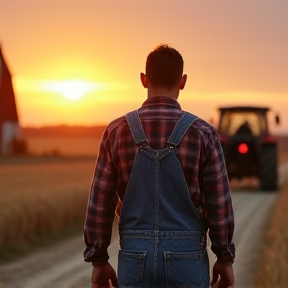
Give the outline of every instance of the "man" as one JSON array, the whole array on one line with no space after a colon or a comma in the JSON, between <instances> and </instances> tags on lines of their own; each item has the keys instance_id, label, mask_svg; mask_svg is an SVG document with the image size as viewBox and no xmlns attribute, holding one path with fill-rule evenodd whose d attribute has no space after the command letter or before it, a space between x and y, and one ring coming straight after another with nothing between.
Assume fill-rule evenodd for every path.
<instances>
[{"instance_id":1,"label":"man","mask_svg":"<svg viewBox=\"0 0 288 288\"><path fill-rule=\"evenodd\" d=\"M198 287L209 288L209 266L206 248L206 235L208 230L212 245L211 249L218 256L213 268L212 284L224 288L232 287L234 280L232 264L235 256L235 247L232 241L234 226L234 219L229 184L223 155L217 131L203 120L182 110L177 100L180 90L184 89L187 77L183 72L183 58L177 50L167 45L160 45L148 55L146 63L146 74L140 74L142 84L147 90L147 99L139 109L113 121L106 128L101 142L88 203L84 235L86 246L84 253L85 261L92 262L92 287L108 287L112 284L118 287ZM114 270L108 261L107 249L110 243L114 213L118 200L123 205L119 210L119 226L120 248L118 260L118 281Z\"/></svg>"}]
</instances>

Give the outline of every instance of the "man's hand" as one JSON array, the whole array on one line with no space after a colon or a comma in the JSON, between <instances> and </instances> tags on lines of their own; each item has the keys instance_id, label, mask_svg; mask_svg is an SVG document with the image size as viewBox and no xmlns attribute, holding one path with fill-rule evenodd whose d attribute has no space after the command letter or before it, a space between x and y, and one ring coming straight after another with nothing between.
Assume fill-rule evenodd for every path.
<instances>
[{"instance_id":1,"label":"man's hand","mask_svg":"<svg viewBox=\"0 0 288 288\"><path fill-rule=\"evenodd\" d=\"M112 284L112 282L109 278L108 283L108 287L111 288L115 288Z\"/></svg>"},{"instance_id":2,"label":"man's hand","mask_svg":"<svg viewBox=\"0 0 288 288\"><path fill-rule=\"evenodd\" d=\"M212 288L233 288L234 280L234 274L232 265L228 265L228 266L222 264L217 261L216 261L213 268L213 277L211 283Z\"/></svg>"},{"instance_id":3,"label":"man's hand","mask_svg":"<svg viewBox=\"0 0 288 288\"><path fill-rule=\"evenodd\" d=\"M91 283L91 288L109 288L111 284L115 287L118 287L118 282L116 274L113 268L109 262L105 262L105 263L94 264L92 272ZM109 280L111 280L111 283L109 283Z\"/></svg>"}]
</instances>

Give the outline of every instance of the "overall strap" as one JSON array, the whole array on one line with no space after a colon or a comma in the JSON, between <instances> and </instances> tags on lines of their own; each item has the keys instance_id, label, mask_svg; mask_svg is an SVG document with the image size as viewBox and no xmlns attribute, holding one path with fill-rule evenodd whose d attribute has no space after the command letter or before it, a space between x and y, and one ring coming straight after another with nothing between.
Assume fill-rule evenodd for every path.
<instances>
[{"instance_id":1,"label":"overall strap","mask_svg":"<svg viewBox=\"0 0 288 288\"><path fill-rule=\"evenodd\" d=\"M144 143L148 144L149 143L142 126L140 118L138 112L138 110L135 110L130 112L125 115L130 129L134 139L137 145L141 145L139 144Z\"/></svg>"},{"instance_id":2,"label":"overall strap","mask_svg":"<svg viewBox=\"0 0 288 288\"><path fill-rule=\"evenodd\" d=\"M181 117L178 121L173 130L167 142L167 144L174 146L178 146L180 142L190 126L194 121L198 119L198 117L190 113L184 111L183 115Z\"/></svg>"},{"instance_id":3,"label":"overall strap","mask_svg":"<svg viewBox=\"0 0 288 288\"><path fill-rule=\"evenodd\" d=\"M190 113L184 111L183 115L181 117L178 121L173 130L167 142L168 145L172 145L173 147L177 147L181 141L183 137L192 123L196 121L198 117ZM201 190L200 189L201 204L200 206L196 208L199 213L201 213L203 208L202 208L204 201L204 196ZM198 213L197 214L197 218L199 219L200 223L202 223L201 219Z\"/></svg>"}]
</instances>

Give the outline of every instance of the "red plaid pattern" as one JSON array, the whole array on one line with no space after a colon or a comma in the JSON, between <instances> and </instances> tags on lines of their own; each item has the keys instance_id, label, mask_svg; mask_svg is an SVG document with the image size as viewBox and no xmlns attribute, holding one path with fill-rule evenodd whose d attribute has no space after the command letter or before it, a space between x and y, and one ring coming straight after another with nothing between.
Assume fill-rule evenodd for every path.
<instances>
[{"instance_id":1,"label":"red plaid pattern","mask_svg":"<svg viewBox=\"0 0 288 288\"><path fill-rule=\"evenodd\" d=\"M213 246L226 248L231 242L234 230L234 219L229 182L226 171L224 158L218 134L215 128L199 118L190 127L177 149L177 154L183 169L193 202L196 207L203 206L203 211L201 215L209 230L209 235ZM136 146L124 115L110 123L106 128L101 141L89 198L84 229L84 235L86 246L84 253L85 262L99 262L108 260L107 248L110 244L112 223L114 218L117 201L123 199L136 153ZM139 115L150 146L156 149L163 148L182 112L180 105L175 99L164 96L160 96L147 99L139 110ZM201 198L200 190L203 196Z\"/></svg>"}]
</instances>

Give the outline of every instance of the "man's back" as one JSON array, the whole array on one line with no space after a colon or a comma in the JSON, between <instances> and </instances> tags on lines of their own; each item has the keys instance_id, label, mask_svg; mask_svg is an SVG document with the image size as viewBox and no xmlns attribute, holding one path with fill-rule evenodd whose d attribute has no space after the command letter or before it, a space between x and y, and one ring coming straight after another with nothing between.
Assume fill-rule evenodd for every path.
<instances>
[{"instance_id":1,"label":"man's back","mask_svg":"<svg viewBox=\"0 0 288 288\"><path fill-rule=\"evenodd\" d=\"M208 143L217 133L213 127L201 119L197 119L191 126L177 149L177 155L184 171L185 177L195 205L199 206L200 200L199 173L203 167L205 159L206 147ZM145 101L142 107L138 110L142 125L148 139L150 147L156 149L160 149L164 147L177 122L183 113L178 102L170 97L161 96L154 99L149 99ZM108 141L114 163L119 174L117 192L121 199L124 195L134 161L137 149L135 142L132 136L127 122L124 116L117 119L108 125L104 136ZM214 169L223 170L223 167L213 168ZM213 147L217 150L221 147Z\"/></svg>"},{"instance_id":2,"label":"man's back","mask_svg":"<svg viewBox=\"0 0 288 288\"><path fill-rule=\"evenodd\" d=\"M220 275L225 287L230 287L234 282L232 264L234 260L234 245L232 241L234 226L234 221L229 182L225 166L225 162L218 133L214 128L201 119L197 119L190 127L179 144L174 148L176 161L179 165L184 183L189 198L184 201L193 203L192 209L196 208L204 223L205 230L209 227L209 235L212 242L211 250L217 255L217 260L213 268L214 283ZM92 282L98 287L107 287L108 279L112 279L113 285L117 286L117 279L115 271L108 262L109 257L107 250L110 242L115 209L118 201L124 201L135 162L137 160L136 155L140 145L136 145L125 117L124 116L115 120L108 125L105 131L101 142L90 193L86 216L84 233L86 248L84 252L85 261L93 263ZM183 72L184 61L180 53L167 45L161 45L148 55L146 63L146 74L141 73L140 78L143 86L147 91L147 99L138 110L141 124L148 139L150 147L154 151L164 148L170 135L183 112L177 100L180 90L184 89L187 77ZM184 275L188 275L191 271L190 265L187 265ZM163 184L167 179L163 173L158 175L163 177ZM128 206L120 212L130 211ZM177 166L172 163L171 169ZM160 164L158 157L156 163ZM174 201L169 199L167 203ZM173 212L174 207L169 208ZM176 210L182 209L177 206Z\"/></svg>"},{"instance_id":3,"label":"man's back","mask_svg":"<svg viewBox=\"0 0 288 288\"><path fill-rule=\"evenodd\" d=\"M164 148L160 149L151 148L139 118L138 111L134 111L126 115L132 135L138 148L123 201L119 222L120 248L118 267L118 282L121 287L198 287L206 288L209 284L209 263L206 248L206 230L192 201L176 152L178 146L191 124L198 118L190 113L184 113L177 123ZM178 272L187 270L184 274Z\"/></svg>"}]
</instances>

